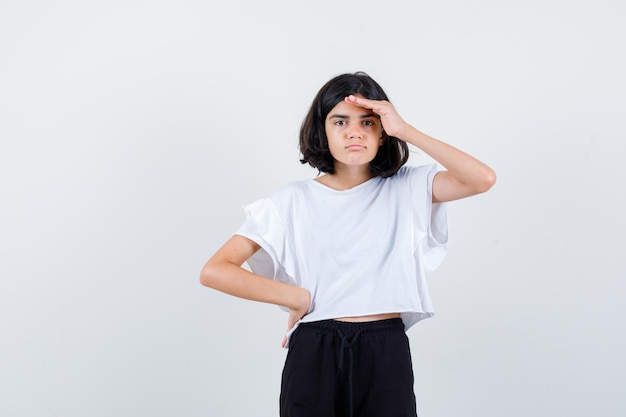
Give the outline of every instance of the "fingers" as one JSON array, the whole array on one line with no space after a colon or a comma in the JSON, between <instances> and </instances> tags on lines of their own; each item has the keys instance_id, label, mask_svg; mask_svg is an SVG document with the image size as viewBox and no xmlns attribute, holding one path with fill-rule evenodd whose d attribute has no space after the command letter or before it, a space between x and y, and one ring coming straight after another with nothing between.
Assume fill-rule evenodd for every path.
<instances>
[{"instance_id":1,"label":"fingers","mask_svg":"<svg viewBox=\"0 0 626 417\"><path fill-rule=\"evenodd\" d=\"M294 317L292 313L290 311L290 314L288 318L287 327L287 333L293 329L298 319ZM286 335L285 335L281 343L281 347L283 347L284 348L287 343L288 339Z\"/></svg>"},{"instance_id":2,"label":"fingers","mask_svg":"<svg viewBox=\"0 0 626 417\"><path fill-rule=\"evenodd\" d=\"M373 109L375 106L375 101L355 96L356 95L349 95L349 96L345 98L345 101L352 104L362 107L370 109Z\"/></svg>"},{"instance_id":3,"label":"fingers","mask_svg":"<svg viewBox=\"0 0 626 417\"><path fill-rule=\"evenodd\" d=\"M345 101L351 104L361 107L373 110L377 114L381 116L385 115L389 113L392 107L390 103L386 101L382 100L372 100L352 95L345 98Z\"/></svg>"},{"instance_id":4,"label":"fingers","mask_svg":"<svg viewBox=\"0 0 626 417\"><path fill-rule=\"evenodd\" d=\"M310 307L311 303L311 296L308 290L302 288L298 290L301 291L303 296L300 300L300 305L289 310L289 313L287 321L287 333L293 330L296 325L307 313ZM285 336L281 344L284 348L288 340L287 336Z\"/></svg>"},{"instance_id":5,"label":"fingers","mask_svg":"<svg viewBox=\"0 0 626 417\"><path fill-rule=\"evenodd\" d=\"M287 329L287 333L289 333L295 326L295 322L292 323L290 320L288 323ZM288 339L287 335L285 335L281 343L281 347L284 348L286 345L288 341Z\"/></svg>"}]
</instances>

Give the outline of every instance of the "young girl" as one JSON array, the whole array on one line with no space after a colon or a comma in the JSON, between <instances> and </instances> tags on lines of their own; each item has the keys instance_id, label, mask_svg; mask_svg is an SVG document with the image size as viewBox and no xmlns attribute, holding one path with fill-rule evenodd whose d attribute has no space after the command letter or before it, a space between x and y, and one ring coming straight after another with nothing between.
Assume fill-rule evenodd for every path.
<instances>
[{"instance_id":1,"label":"young girl","mask_svg":"<svg viewBox=\"0 0 626 417\"><path fill-rule=\"evenodd\" d=\"M289 348L283 372L280 399L280 417L401 417L416 416L412 367L406 330L418 321L433 315L424 275L437 267L445 255L447 234L446 202L485 192L495 183L495 173L488 166L467 154L419 131L400 117L379 85L364 72L337 76L324 85L315 98L301 128L300 137L301 162L309 164L324 174L313 179L288 184L269 197L247 205L247 221L213 256L201 270L201 284L238 297L275 304L288 310L287 332L282 346ZM441 171L436 164L417 167L404 166L408 158L407 142L418 147L446 169ZM253 273L241 267L246 261Z\"/></svg>"}]
</instances>

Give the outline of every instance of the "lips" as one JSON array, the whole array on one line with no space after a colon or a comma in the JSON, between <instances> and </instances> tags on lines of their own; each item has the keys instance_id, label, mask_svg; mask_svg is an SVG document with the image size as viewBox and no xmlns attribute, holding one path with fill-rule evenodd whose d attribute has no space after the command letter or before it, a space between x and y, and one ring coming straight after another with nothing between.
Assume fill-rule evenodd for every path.
<instances>
[{"instance_id":1,"label":"lips","mask_svg":"<svg viewBox=\"0 0 626 417\"><path fill-rule=\"evenodd\" d=\"M358 144L351 144L346 146L346 149L351 150L357 150L364 149L365 147L364 145Z\"/></svg>"}]
</instances>

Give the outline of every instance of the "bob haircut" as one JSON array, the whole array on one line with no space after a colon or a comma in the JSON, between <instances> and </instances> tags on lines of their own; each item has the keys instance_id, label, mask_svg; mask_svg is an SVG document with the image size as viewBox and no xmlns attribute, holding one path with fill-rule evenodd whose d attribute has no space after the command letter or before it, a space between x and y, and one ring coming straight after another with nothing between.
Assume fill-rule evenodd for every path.
<instances>
[{"instance_id":1,"label":"bob haircut","mask_svg":"<svg viewBox=\"0 0 626 417\"><path fill-rule=\"evenodd\" d=\"M334 159L330 152L325 129L325 121L328 114L338 103L344 100L347 96L360 94L368 99L389 101L387 96L379 84L364 72L357 72L353 74L344 74L334 77L321 88L314 99L310 109L304 120L300 130L299 146L302 156L300 163L307 163L322 173L335 174ZM369 164L370 173L374 176L389 177L393 175L407 162L409 154L408 147L404 141L389 135L383 130L383 143L379 148L375 157Z\"/></svg>"}]
</instances>

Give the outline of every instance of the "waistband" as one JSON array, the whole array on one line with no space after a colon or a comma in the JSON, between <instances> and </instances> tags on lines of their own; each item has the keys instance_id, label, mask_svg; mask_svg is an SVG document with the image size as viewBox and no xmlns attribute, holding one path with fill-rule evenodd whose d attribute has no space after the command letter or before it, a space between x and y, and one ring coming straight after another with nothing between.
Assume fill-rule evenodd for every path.
<instances>
[{"instance_id":1,"label":"waistband","mask_svg":"<svg viewBox=\"0 0 626 417\"><path fill-rule=\"evenodd\" d=\"M349 337L359 333L361 336L371 334L383 334L392 331L404 330L404 324L401 318L393 318L380 320L364 322L350 322L334 320L325 320L312 322L300 323L299 327L313 330L327 334L336 334L340 331L344 336Z\"/></svg>"}]
</instances>

